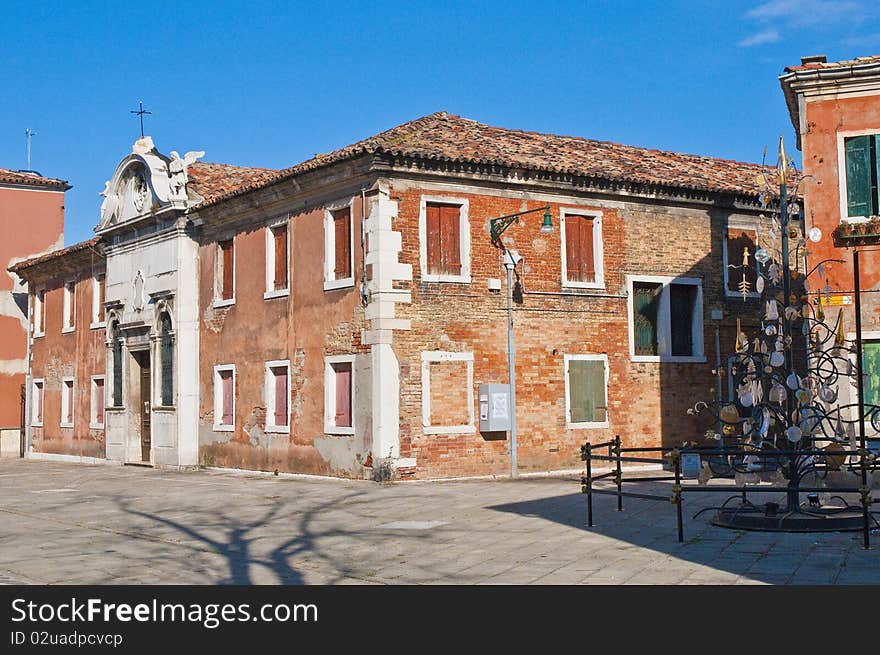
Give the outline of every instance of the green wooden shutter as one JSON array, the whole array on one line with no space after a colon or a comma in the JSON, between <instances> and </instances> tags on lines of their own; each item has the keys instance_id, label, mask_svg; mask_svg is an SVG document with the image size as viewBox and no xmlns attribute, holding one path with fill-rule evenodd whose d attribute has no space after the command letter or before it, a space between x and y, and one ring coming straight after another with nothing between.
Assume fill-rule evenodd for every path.
<instances>
[{"instance_id":1,"label":"green wooden shutter","mask_svg":"<svg viewBox=\"0 0 880 655\"><path fill-rule=\"evenodd\" d=\"M871 215L872 204L871 171L871 136L860 136L845 139L845 156L847 195L847 217L859 217Z\"/></svg>"},{"instance_id":2,"label":"green wooden shutter","mask_svg":"<svg viewBox=\"0 0 880 655\"><path fill-rule=\"evenodd\" d=\"M633 287L633 304L634 350L636 355L658 355L657 336L657 320L661 285L657 283L648 283L634 282Z\"/></svg>"},{"instance_id":3,"label":"green wooden shutter","mask_svg":"<svg viewBox=\"0 0 880 655\"><path fill-rule=\"evenodd\" d=\"M607 420L607 401L605 391L605 362L601 360L570 360L568 369L569 385L570 419L571 423L592 422L599 422Z\"/></svg>"},{"instance_id":4,"label":"green wooden shutter","mask_svg":"<svg viewBox=\"0 0 880 655\"><path fill-rule=\"evenodd\" d=\"M880 135L873 135L873 140L874 166L872 174L872 196L873 202L872 215L880 215Z\"/></svg>"},{"instance_id":5,"label":"green wooden shutter","mask_svg":"<svg viewBox=\"0 0 880 655\"><path fill-rule=\"evenodd\" d=\"M864 404L870 405L880 406L880 341L872 341L868 342L863 342L862 348L863 354L863 373L865 377L865 384L863 392Z\"/></svg>"}]
</instances>

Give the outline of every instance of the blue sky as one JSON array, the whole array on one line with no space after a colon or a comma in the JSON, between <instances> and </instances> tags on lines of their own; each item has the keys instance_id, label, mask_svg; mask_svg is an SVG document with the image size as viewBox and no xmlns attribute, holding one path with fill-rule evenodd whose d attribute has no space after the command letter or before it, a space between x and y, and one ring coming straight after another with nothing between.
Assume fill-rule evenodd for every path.
<instances>
[{"instance_id":1,"label":"blue sky","mask_svg":"<svg viewBox=\"0 0 880 655\"><path fill-rule=\"evenodd\" d=\"M773 150L780 132L793 144L793 135L777 77L803 55L821 53L833 60L880 53L880 3L875 0L745 0L561 2L428 2L308 3L215 0L211 2L84 2L6 3L0 23L0 89L0 167L25 168L25 128L34 129L32 167L43 174L66 179L75 187L66 194L66 244L88 238L97 220L103 185L139 134L137 119L129 112L141 99L152 112L146 127L161 151L206 150L205 160L275 168L284 167L440 109L499 126L616 141L636 145L759 162L765 145Z\"/></svg>"}]
</instances>

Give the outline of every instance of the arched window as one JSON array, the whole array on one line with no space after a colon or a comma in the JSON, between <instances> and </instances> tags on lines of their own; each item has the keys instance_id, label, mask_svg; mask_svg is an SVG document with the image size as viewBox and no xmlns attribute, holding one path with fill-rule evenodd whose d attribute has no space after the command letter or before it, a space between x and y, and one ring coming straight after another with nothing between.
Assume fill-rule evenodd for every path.
<instances>
[{"instance_id":1,"label":"arched window","mask_svg":"<svg viewBox=\"0 0 880 655\"><path fill-rule=\"evenodd\" d=\"M110 326L109 330L111 345L112 369L112 405L115 407L122 407L122 365L123 361L122 350L122 341L119 334L118 322L113 321Z\"/></svg>"},{"instance_id":2,"label":"arched window","mask_svg":"<svg viewBox=\"0 0 880 655\"><path fill-rule=\"evenodd\" d=\"M159 322L160 338L161 391L161 401L163 406L173 406L173 351L174 337L172 327L171 318L167 312L162 312Z\"/></svg>"}]
</instances>

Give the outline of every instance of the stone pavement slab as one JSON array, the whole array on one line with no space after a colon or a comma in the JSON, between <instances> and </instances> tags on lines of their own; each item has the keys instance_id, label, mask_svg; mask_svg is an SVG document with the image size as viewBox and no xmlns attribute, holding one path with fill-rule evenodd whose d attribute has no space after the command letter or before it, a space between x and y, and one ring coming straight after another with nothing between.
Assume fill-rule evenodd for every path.
<instances>
[{"instance_id":1,"label":"stone pavement slab","mask_svg":"<svg viewBox=\"0 0 880 655\"><path fill-rule=\"evenodd\" d=\"M685 544L677 543L674 507L666 501L626 500L624 512L616 512L614 497L594 497L595 528L585 528L585 501L576 478L376 484L371 482L209 471L179 473L154 469L0 459L0 584L182 584L834 584L880 584L880 535L874 535L877 547L863 551L859 534L792 535L735 531L710 526L707 514L692 518L704 505L688 499L685 510ZM663 483L644 483L645 492L658 493Z\"/></svg>"}]
</instances>

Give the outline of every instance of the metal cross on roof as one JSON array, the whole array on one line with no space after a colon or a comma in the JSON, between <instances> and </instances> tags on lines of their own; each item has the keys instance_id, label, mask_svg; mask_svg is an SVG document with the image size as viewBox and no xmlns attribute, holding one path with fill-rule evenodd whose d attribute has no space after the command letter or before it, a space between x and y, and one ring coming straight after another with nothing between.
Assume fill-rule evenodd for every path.
<instances>
[{"instance_id":1,"label":"metal cross on roof","mask_svg":"<svg viewBox=\"0 0 880 655\"><path fill-rule=\"evenodd\" d=\"M152 112L144 109L143 102L139 100L139 110L130 110L130 114L131 113L139 115L140 123L140 127L141 137L145 136L144 135L144 131L143 114L152 114Z\"/></svg>"}]
</instances>

